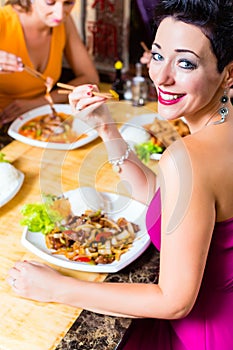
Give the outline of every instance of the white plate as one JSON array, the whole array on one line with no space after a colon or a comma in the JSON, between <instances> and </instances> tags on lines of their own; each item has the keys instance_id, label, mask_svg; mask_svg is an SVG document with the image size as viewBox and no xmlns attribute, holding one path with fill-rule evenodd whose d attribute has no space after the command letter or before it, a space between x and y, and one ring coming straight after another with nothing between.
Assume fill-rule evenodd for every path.
<instances>
[{"instance_id":1,"label":"white plate","mask_svg":"<svg viewBox=\"0 0 233 350\"><path fill-rule=\"evenodd\" d=\"M91 128L85 123L78 118L74 118L73 125L73 130L77 132L77 134L87 134L87 137L83 138L72 143L63 143L47 142L36 140L31 139L22 135L18 133L20 127L27 122L35 117L50 113L51 113L51 108L50 110L49 104L41 107L34 109L24 114L15 120L10 126L8 130L8 134L13 138L24 143L34 146L44 148L63 150L70 150L78 148L92 141L98 137L97 131ZM54 107L57 112L62 112L73 115L72 114L71 108L69 104L55 104Z\"/></svg>"},{"instance_id":2,"label":"white plate","mask_svg":"<svg viewBox=\"0 0 233 350\"><path fill-rule=\"evenodd\" d=\"M21 187L23 183L24 179L24 174L18 170L17 169L18 175L19 175L18 180L14 188L11 188L9 192L4 198L0 198L0 207L1 207L7 203L17 194Z\"/></svg>"},{"instance_id":3,"label":"white plate","mask_svg":"<svg viewBox=\"0 0 233 350\"><path fill-rule=\"evenodd\" d=\"M135 145L148 141L150 138L150 134L145 130L144 125L153 123L155 118L159 119L164 120L160 115L155 113L150 113L152 114L143 114L135 117L131 119L120 128L120 132L122 136L129 144L132 148L133 150ZM159 160L163 154L155 153L151 154L150 158L155 160Z\"/></svg>"},{"instance_id":4,"label":"white plate","mask_svg":"<svg viewBox=\"0 0 233 350\"><path fill-rule=\"evenodd\" d=\"M55 255L46 247L44 235L40 233L31 232L25 227L22 235L21 242L25 247L36 255L48 262L58 266L70 269L89 272L112 273L119 271L140 256L150 244L150 239L146 229L145 218L147 206L141 203L124 196L112 193L104 192L98 192L89 187L81 187L79 188L65 193L65 196L69 198L73 213L80 215L87 209L94 209L92 210L104 209L108 216L113 219L117 219L123 216L128 220L139 225L140 229L132 246L127 252L122 255L119 261L115 261L109 264L103 264L93 265L83 262L78 262L72 261L61 255Z\"/></svg>"}]
</instances>

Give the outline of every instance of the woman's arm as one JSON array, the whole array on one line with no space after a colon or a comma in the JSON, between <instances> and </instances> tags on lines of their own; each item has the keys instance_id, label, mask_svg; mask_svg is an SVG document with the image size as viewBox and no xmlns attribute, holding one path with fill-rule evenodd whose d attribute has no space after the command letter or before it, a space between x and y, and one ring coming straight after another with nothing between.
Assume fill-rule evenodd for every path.
<instances>
[{"instance_id":1,"label":"woman's arm","mask_svg":"<svg viewBox=\"0 0 233 350\"><path fill-rule=\"evenodd\" d=\"M183 150L182 142L175 145L173 149L167 150L161 160L160 177L162 201L162 224L160 272L158 284L100 283L82 281L61 275L50 268L28 262L19 262L10 272L11 278L16 278L14 290L21 296L42 301L58 302L104 314L131 317L149 317L169 319L176 319L186 316L193 307L200 288L215 220L215 205L213 197L206 181L205 175L200 169L199 163L195 156L190 158L188 153ZM182 191L190 190L183 196Z\"/></svg>"},{"instance_id":2,"label":"woman's arm","mask_svg":"<svg viewBox=\"0 0 233 350\"><path fill-rule=\"evenodd\" d=\"M200 288L204 271L215 220L215 201L207 181L206 174L207 167L203 166L204 171L200 170L200 160L198 155L190 154L182 140L170 147L161 160L159 178L161 187L162 205L162 226L160 268L160 272L158 285L128 284L90 283L73 281L72 295L64 294L56 297L61 300L83 308L102 313L114 314L137 317L152 317L170 319L182 318L189 313L194 304Z\"/></svg>"},{"instance_id":3,"label":"woman's arm","mask_svg":"<svg viewBox=\"0 0 233 350\"><path fill-rule=\"evenodd\" d=\"M122 137L115 122L112 118L108 109L105 103L107 101L103 98L98 96L94 96L93 92L97 91L96 86L84 85L76 88L69 96L70 103L72 107L74 115L82 120L91 127L96 129L104 142L108 153L108 157L109 161L116 161L124 158L128 154L126 141ZM119 177L127 184L127 188L131 191L132 198L148 204L152 199L156 189L156 174L141 162L133 151L131 151L123 162L119 167Z\"/></svg>"},{"instance_id":4,"label":"woman's arm","mask_svg":"<svg viewBox=\"0 0 233 350\"><path fill-rule=\"evenodd\" d=\"M64 56L76 77L66 83L75 86L77 86L88 83L93 84L99 84L99 77L93 61L88 53L86 48L81 39L78 33L77 29L71 16L68 16L65 23L66 35L66 44L64 52ZM64 94L58 94L58 89L54 89L51 93L52 98L55 103L68 103L68 96Z\"/></svg>"},{"instance_id":5,"label":"woman's arm","mask_svg":"<svg viewBox=\"0 0 233 350\"><path fill-rule=\"evenodd\" d=\"M65 23L66 33L66 44L65 48L64 53L66 59L76 76L76 78L70 82L75 86L87 83L95 84L99 84L99 77L93 61L88 53L86 48L78 32L73 20L71 16L68 16Z\"/></svg>"},{"instance_id":6,"label":"woman's arm","mask_svg":"<svg viewBox=\"0 0 233 350\"><path fill-rule=\"evenodd\" d=\"M204 171L200 170L200 160L198 155L190 154L183 141L179 141L167 150L161 160L159 176L162 204L162 232L161 241L160 272L158 285L132 284L87 283L73 280L73 291L71 295L65 294L55 297L71 304L83 308L102 313L122 315L133 317L150 317L170 319L174 319L186 316L193 307L200 288L204 271L215 220L215 202L210 187L209 189L204 166Z\"/></svg>"},{"instance_id":7,"label":"woman's arm","mask_svg":"<svg viewBox=\"0 0 233 350\"><path fill-rule=\"evenodd\" d=\"M88 53L86 48L81 39L78 33L77 29L71 16L68 16L65 23L66 35L66 44L64 52L64 56L76 77L66 83L75 86L77 86L88 83L93 84L99 84L99 77L93 61ZM58 94L58 89L54 89L51 93L51 95L55 103L61 103L68 102L68 96L64 94Z\"/></svg>"}]
</instances>

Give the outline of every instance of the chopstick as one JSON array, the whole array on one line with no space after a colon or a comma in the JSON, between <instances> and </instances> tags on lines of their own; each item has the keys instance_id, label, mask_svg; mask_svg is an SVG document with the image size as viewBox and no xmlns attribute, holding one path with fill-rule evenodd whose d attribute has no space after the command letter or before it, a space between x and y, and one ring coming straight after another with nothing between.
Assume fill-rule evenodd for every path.
<instances>
[{"instance_id":1,"label":"chopstick","mask_svg":"<svg viewBox=\"0 0 233 350\"><path fill-rule=\"evenodd\" d=\"M113 98L113 95L110 93L103 93L93 92L91 93L95 96L98 96L108 98L108 99ZM56 91L60 94L70 94L71 92L71 90L60 90L60 89Z\"/></svg>"},{"instance_id":2,"label":"chopstick","mask_svg":"<svg viewBox=\"0 0 233 350\"><path fill-rule=\"evenodd\" d=\"M41 79L46 82L46 80L47 80L45 76L38 71L24 64L23 67L25 71L37 78Z\"/></svg>"},{"instance_id":3,"label":"chopstick","mask_svg":"<svg viewBox=\"0 0 233 350\"><path fill-rule=\"evenodd\" d=\"M57 115L57 113L54 107L54 103L52 98L50 94L51 88L52 90L52 86L49 82L48 84L48 80L43 74L36 70L24 64L23 66L24 70L33 76L40 79L45 83L46 89L45 98L48 102L52 111L53 115Z\"/></svg>"},{"instance_id":4,"label":"chopstick","mask_svg":"<svg viewBox=\"0 0 233 350\"><path fill-rule=\"evenodd\" d=\"M140 44L146 53L147 52L151 52L151 51L143 41L141 41Z\"/></svg>"},{"instance_id":5,"label":"chopstick","mask_svg":"<svg viewBox=\"0 0 233 350\"><path fill-rule=\"evenodd\" d=\"M58 94L70 94L71 92L71 90L64 90L66 89L63 90L59 89L57 90Z\"/></svg>"},{"instance_id":6,"label":"chopstick","mask_svg":"<svg viewBox=\"0 0 233 350\"><path fill-rule=\"evenodd\" d=\"M57 85L57 86L62 88L65 90L58 90L58 93L61 94L68 94L72 91L74 90L75 86L58 82ZM116 99L116 95L114 98L114 95L111 93L104 93L92 91L92 93L94 96L98 96L103 97L109 99Z\"/></svg>"},{"instance_id":7,"label":"chopstick","mask_svg":"<svg viewBox=\"0 0 233 350\"><path fill-rule=\"evenodd\" d=\"M56 85L59 87L63 88L67 90L73 91L75 87L76 86L71 85L58 82Z\"/></svg>"}]
</instances>

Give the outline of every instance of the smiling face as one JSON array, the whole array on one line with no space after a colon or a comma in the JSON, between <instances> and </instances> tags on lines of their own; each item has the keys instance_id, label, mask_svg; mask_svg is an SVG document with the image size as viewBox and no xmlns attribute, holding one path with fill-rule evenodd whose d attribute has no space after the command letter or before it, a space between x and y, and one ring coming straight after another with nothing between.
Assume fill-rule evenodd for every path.
<instances>
[{"instance_id":1,"label":"smiling face","mask_svg":"<svg viewBox=\"0 0 233 350\"><path fill-rule=\"evenodd\" d=\"M47 26L52 27L54 27L60 24L70 13L74 6L75 2L75 0L35 0L33 4L33 7L36 12L36 14L41 21L42 22Z\"/></svg>"},{"instance_id":2,"label":"smiling face","mask_svg":"<svg viewBox=\"0 0 233 350\"><path fill-rule=\"evenodd\" d=\"M197 115L204 117L218 110L220 97L223 93L223 82L226 74L225 69L221 75L217 70L217 60L211 49L210 42L200 29L194 26L180 21L176 21L170 17L163 20L158 28L154 42L152 46L152 59L150 64L149 73L151 78L154 82L158 95L158 111L165 119L173 119L183 116L191 118Z\"/></svg>"}]
</instances>

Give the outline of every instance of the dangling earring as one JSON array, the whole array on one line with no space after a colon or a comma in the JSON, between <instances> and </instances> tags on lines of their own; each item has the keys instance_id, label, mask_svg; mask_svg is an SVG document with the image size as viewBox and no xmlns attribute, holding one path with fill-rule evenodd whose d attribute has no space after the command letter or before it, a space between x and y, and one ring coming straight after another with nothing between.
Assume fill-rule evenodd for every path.
<instances>
[{"instance_id":1,"label":"dangling earring","mask_svg":"<svg viewBox=\"0 0 233 350\"><path fill-rule=\"evenodd\" d=\"M221 117L221 119L217 121L212 123L213 124L220 124L224 122L225 122L226 116L228 115L228 111L229 113L227 106L226 108L226 104L229 100L229 97L227 95L227 91L224 91L224 95L222 96L220 102L221 100L222 105L219 110L219 113Z\"/></svg>"}]
</instances>

